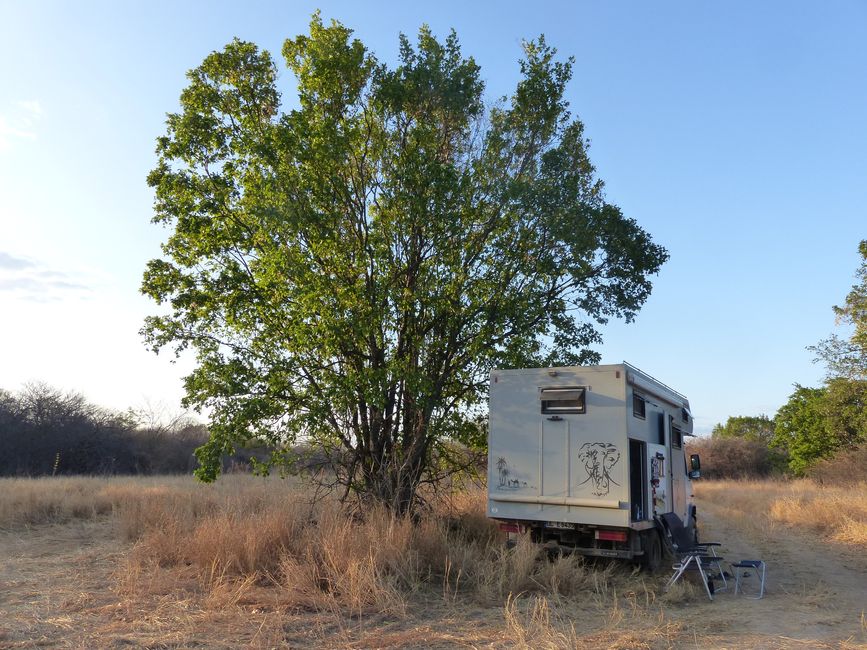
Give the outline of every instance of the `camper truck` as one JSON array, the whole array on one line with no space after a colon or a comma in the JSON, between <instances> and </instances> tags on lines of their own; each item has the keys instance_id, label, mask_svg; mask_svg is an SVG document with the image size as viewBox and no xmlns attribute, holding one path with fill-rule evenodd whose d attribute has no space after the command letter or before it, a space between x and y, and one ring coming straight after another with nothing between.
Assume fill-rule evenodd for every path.
<instances>
[{"instance_id":1,"label":"camper truck","mask_svg":"<svg viewBox=\"0 0 867 650\"><path fill-rule=\"evenodd\" d=\"M514 540L519 533L530 533L532 540L548 547L586 555L630 559L656 569L662 562L663 524L677 520L697 542L696 516L690 479L700 476L698 456L686 461L684 439L692 434L693 424L688 398L628 363L600 366L497 370L491 372L489 423L488 516L500 522L500 527Z\"/></svg>"}]
</instances>

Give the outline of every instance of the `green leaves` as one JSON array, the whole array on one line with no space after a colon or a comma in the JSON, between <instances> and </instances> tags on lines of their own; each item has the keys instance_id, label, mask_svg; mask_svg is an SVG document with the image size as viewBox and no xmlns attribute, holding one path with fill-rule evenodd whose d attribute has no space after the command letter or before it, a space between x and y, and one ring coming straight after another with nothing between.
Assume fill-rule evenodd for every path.
<instances>
[{"instance_id":1,"label":"green leaves","mask_svg":"<svg viewBox=\"0 0 867 650\"><path fill-rule=\"evenodd\" d=\"M857 282L847 295L844 304L833 308L838 322L852 327L848 337L833 335L814 346L809 347L826 366L827 373L825 385L821 388L807 388L799 386L776 416L777 430L774 440L776 445L789 449L791 471L801 475L815 462L848 447L853 447L867 439L867 339L867 239L859 244L861 263L856 273Z\"/></svg>"},{"instance_id":2,"label":"green leaves","mask_svg":"<svg viewBox=\"0 0 867 650\"><path fill-rule=\"evenodd\" d=\"M826 366L829 379L844 377L854 380L867 380L867 239L859 243L859 253L861 257L861 263L856 273L857 282L847 295L844 304L833 308L838 323L852 327L850 335L844 338L834 334L817 345L808 348L817 354L817 361L822 361Z\"/></svg>"},{"instance_id":3,"label":"green leaves","mask_svg":"<svg viewBox=\"0 0 867 650\"><path fill-rule=\"evenodd\" d=\"M725 424L717 424L712 431L712 438L740 438L769 445L774 436L775 422L766 415L758 416L735 416L729 417Z\"/></svg>"},{"instance_id":4,"label":"green leaves","mask_svg":"<svg viewBox=\"0 0 867 650\"><path fill-rule=\"evenodd\" d=\"M867 440L867 382L842 378L837 378L829 381L823 388L809 388L798 385L786 404L781 407L774 420L775 428L772 445L788 451L790 471L802 476L816 461L830 457L841 450L854 447Z\"/></svg>"},{"instance_id":5,"label":"green leaves","mask_svg":"<svg viewBox=\"0 0 867 650\"><path fill-rule=\"evenodd\" d=\"M339 119L347 110L358 102L377 63L358 39L349 40L353 31L333 20L329 27L324 26L318 10L311 21L309 36L300 35L294 39L286 39L283 48L283 54L289 68L297 76L299 97L305 111L322 111L331 118Z\"/></svg>"},{"instance_id":6,"label":"green leaves","mask_svg":"<svg viewBox=\"0 0 867 650\"><path fill-rule=\"evenodd\" d=\"M423 26L414 45L401 35L399 65L391 69L381 63L337 21L327 25L315 14L308 33L286 41L282 54L298 81L299 108L280 114L276 69L269 54L236 40L190 73L180 113L168 116L166 135L158 140L159 163L147 180L156 191L154 220L172 228L162 259L149 263L141 290L171 311L146 323L145 338L153 348L192 346L199 365L187 381L188 401L211 408L213 439L200 453L202 479L215 478L221 453L244 441L265 439L280 451L299 439L323 445L343 486L403 511L415 507L418 484L442 473L444 459L461 457L440 443L457 439L477 446L488 374L493 367L593 361L599 357L585 348L601 339L594 325L612 316L632 318L651 292L650 278L668 258L665 250L614 205L606 203L589 157L581 123L570 116L564 95L574 62L561 62L542 38L525 44L521 79L512 97L486 113L479 65L463 55L454 32L442 42Z\"/></svg>"}]
</instances>

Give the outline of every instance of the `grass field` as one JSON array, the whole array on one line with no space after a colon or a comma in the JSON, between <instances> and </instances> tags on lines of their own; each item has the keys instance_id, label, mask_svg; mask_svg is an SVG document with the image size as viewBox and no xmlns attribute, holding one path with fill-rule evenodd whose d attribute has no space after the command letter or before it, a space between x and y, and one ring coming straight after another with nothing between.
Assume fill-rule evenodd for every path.
<instances>
[{"instance_id":1,"label":"grass field","mask_svg":"<svg viewBox=\"0 0 867 650\"><path fill-rule=\"evenodd\" d=\"M716 506L730 523L742 529L749 529L756 535L771 537L796 531L823 540L867 550L867 482L841 486L820 485L808 480L788 481L729 481L695 482L696 496L701 500Z\"/></svg>"},{"instance_id":2,"label":"grass field","mask_svg":"<svg viewBox=\"0 0 867 650\"><path fill-rule=\"evenodd\" d=\"M849 585L844 567L824 567L822 576L838 577L839 585L821 586L805 574L771 584L764 601L746 601L723 593L712 604L689 582L663 594L666 572L648 576L625 564L588 563L574 556L546 562L526 539L508 552L497 529L484 515L484 491L457 492L442 499L417 523L377 510L349 517L332 498L319 498L302 482L228 475L209 487L181 477L0 479L0 557L11 558L0 573L0 648L45 646L68 647L190 647L599 647L622 648L723 647L860 647L867 639L857 581ZM864 555L867 524L867 491L863 484L847 491L803 483L698 483L697 494L703 529L731 540L728 551L766 556L773 571L785 561L802 568L812 542L829 539L856 562ZM744 624L744 614L767 608L767 618ZM847 609L827 608L839 599L850 603Z\"/></svg>"}]
</instances>

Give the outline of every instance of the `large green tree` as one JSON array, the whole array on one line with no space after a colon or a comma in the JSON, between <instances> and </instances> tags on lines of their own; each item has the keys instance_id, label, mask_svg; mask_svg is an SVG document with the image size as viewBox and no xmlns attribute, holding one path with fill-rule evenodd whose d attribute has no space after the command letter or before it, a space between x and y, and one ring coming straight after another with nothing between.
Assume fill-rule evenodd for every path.
<instances>
[{"instance_id":1,"label":"large green tree","mask_svg":"<svg viewBox=\"0 0 867 650\"><path fill-rule=\"evenodd\" d=\"M859 243L860 264L856 274L856 281L845 298L844 305L833 307L838 323L849 329L844 337L835 334L810 348L825 365L827 373L824 387L815 389L798 386L786 405L781 408L776 417L777 428L776 445L789 449L790 469L797 473L803 473L816 461L833 455L840 450L854 447L867 441L867 239Z\"/></svg>"},{"instance_id":2,"label":"large green tree","mask_svg":"<svg viewBox=\"0 0 867 650\"><path fill-rule=\"evenodd\" d=\"M834 312L838 323L850 329L846 336L839 336L835 334L811 348L817 355L817 359L825 364L829 378L846 378L856 380L867 380L867 240L862 240L859 245L860 264L856 274L856 284L852 286L842 306L834 306Z\"/></svg>"},{"instance_id":3,"label":"large green tree","mask_svg":"<svg viewBox=\"0 0 867 650\"><path fill-rule=\"evenodd\" d=\"M775 417L775 435L773 441L774 446L787 450L789 457L789 469L796 474L803 474L810 464L833 453L835 446L827 437L824 405L825 389L805 387L798 384L787 402L778 411Z\"/></svg>"},{"instance_id":4,"label":"large green tree","mask_svg":"<svg viewBox=\"0 0 867 650\"><path fill-rule=\"evenodd\" d=\"M168 116L166 135L158 140L159 163L148 178L156 193L154 221L172 229L162 257L147 264L142 291L167 308L146 322L144 333L151 348L194 348L198 366L186 379L187 403L211 410L211 439L198 453L202 480L215 479L221 455L247 440L265 439L276 447L273 463L297 440L312 441L331 458L338 482L350 493L377 500L402 513L416 507L419 486L441 468L451 440L477 439L488 374L493 367L592 362L599 358L586 347L601 340L595 325L615 316L631 320L651 292L650 279L668 256L637 223L607 201L589 158L582 123L571 116L563 93L573 74L573 61L561 61L543 38L525 43L520 80L511 96L486 109L479 66L462 54L454 32L441 42L424 26L415 45L401 35L399 61L393 68L381 62L340 23L326 24L315 14L308 33L286 41L282 53L297 81L298 105L282 113L277 67L268 53L236 39L189 73L179 112Z\"/></svg>"},{"instance_id":5,"label":"large green tree","mask_svg":"<svg viewBox=\"0 0 867 650\"><path fill-rule=\"evenodd\" d=\"M867 381L838 378L828 381L823 388L809 388L798 385L786 404L781 407L775 418L776 427L773 445L788 451L790 469L797 474L803 474L816 461L830 457L841 450L853 448L867 441Z\"/></svg>"}]
</instances>

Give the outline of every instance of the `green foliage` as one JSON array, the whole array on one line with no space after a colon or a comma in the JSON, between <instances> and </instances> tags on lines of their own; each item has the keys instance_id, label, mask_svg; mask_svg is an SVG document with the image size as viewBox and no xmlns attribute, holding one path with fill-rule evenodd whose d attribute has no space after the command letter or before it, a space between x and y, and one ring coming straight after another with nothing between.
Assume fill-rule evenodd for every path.
<instances>
[{"instance_id":1,"label":"green foliage","mask_svg":"<svg viewBox=\"0 0 867 650\"><path fill-rule=\"evenodd\" d=\"M834 441L838 449L853 448L863 441L867 441L867 380L851 380L843 378L837 378L829 381L826 385L823 407L826 421L826 428L829 438Z\"/></svg>"},{"instance_id":2,"label":"green foliage","mask_svg":"<svg viewBox=\"0 0 867 650\"><path fill-rule=\"evenodd\" d=\"M797 474L804 474L810 466L839 452L854 448L867 439L867 343L867 240L860 241L859 250L862 261L856 273L857 282L850 290L843 306L835 306L834 310L838 323L851 327L851 334L846 338L834 335L811 348L827 367L827 379L824 387L815 389L798 386L786 405L781 408L776 417L777 428L773 443L788 450L790 469Z\"/></svg>"},{"instance_id":3,"label":"green foliage","mask_svg":"<svg viewBox=\"0 0 867 650\"><path fill-rule=\"evenodd\" d=\"M702 448L702 453L708 454L712 457L714 466L714 476L721 478L730 477L763 476L773 472L784 472L788 461L785 451L772 446L775 432L775 421L764 414L759 416L733 416L728 418L725 424L718 424L712 429L711 438Z\"/></svg>"},{"instance_id":4,"label":"green foliage","mask_svg":"<svg viewBox=\"0 0 867 650\"><path fill-rule=\"evenodd\" d=\"M581 122L570 116L564 94L574 62L558 60L543 38L525 44L520 80L512 96L486 111L479 67L462 53L454 32L441 43L423 26L414 46L401 35L399 64L392 70L380 62L341 23L324 24L317 13L307 34L286 41L282 52L298 83L299 108L280 113L276 66L268 53L237 39L190 73L179 113L169 115L166 135L158 140L159 163L148 179L156 193L154 221L172 229L162 258L149 262L141 290L168 310L147 320L143 333L152 349L193 347L199 363L186 382L188 404L211 409L211 440L199 452L201 479L214 480L221 456L237 444L257 438L283 449L298 441L313 441L332 458L338 481L351 493L370 496L401 512L414 508L419 483L442 476L434 459L448 458L448 440L482 446L479 423L490 369L497 367L598 361L586 347L601 340L594 324L616 316L630 321L651 292L650 278L667 259L667 253L617 207L606 202L589 159Z\"/></svg>"},{"instance_id":5,"label":"green foliage","mask_svg":"<svg viewBox=\"0 0 867 650\"><path fill-rule=\"evenodd\" d=\"M847 337L841 337L835 334L810 348L817 354L817 360L822 361L826 366L829 378L846 378L856 380L867 380L867 239L859 243L859 251L861 262L856 274L857 283L853 285L845 300L844 305L833 307L838 323L851 327L851 334Z\"/></svg>"},{"instance_id":6,"label":"green foliage","mask_svg":"<svg viewBox=\"0 0 867 650\"><path fill-rule=\"evenodd\" d=\"M789 456L789 467L795 474L802 475L811 462L829 454L833 451L833 446L825 435L823 400L825 393L825 388L811 388L795 385L796 390L790 397L787 403L780 408L775 419L776 427L773 445L788 450Z\"/></svg>"},{"instance_id":7,"label":"green foliage","mask_svg":"<svg viewBox=\"0 0 867 650\"><path fill-rule=\"evenodd\" d=\"M711 433L713 438L738 438L763 443L767 446L774 437L774 421L764 414L759 416L733 416L728 418L725 424L716 424Z\"/></svg>"},{"instance_id":8,"label":"green foliage","mask_svg":"<svg viewBox=\"0 0 867 650\"><path fill-rule=\"evenodd\" d=\"M830 381L823 388L808 388L798 385L786 404L778 412L776 418L776 431L773 444L788 450L790 470L802 476L811 465L822 459L830 458L839 451L856 446L867 439L867 382L836 379Z\"/></svg>"}]
</instances>

